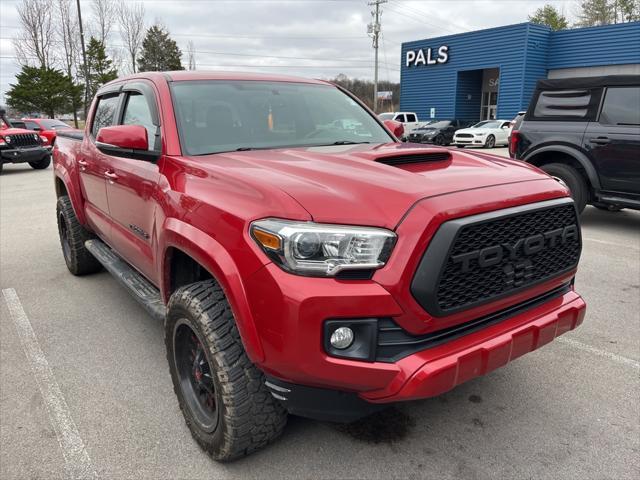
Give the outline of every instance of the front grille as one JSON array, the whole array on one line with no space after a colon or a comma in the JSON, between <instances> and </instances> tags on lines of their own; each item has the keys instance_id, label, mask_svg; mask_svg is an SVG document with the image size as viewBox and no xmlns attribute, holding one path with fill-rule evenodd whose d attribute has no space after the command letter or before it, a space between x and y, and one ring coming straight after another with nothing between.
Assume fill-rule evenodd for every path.
<instances>
[{"instance_id":1,"label":"front grille","mask_svg":"<svg viewBox=\"0 0 640 480\"><path fill-rule=\"evenodd\" d=\"M35 138L34 134L13 134L4 136L5 141L7 145L15 148L24 147L32 147L40 145L40 140Z\"/></svg>"},{"instance_id":2,"label":"front grille","mask_svg":"<svg viewBox=\"0 0 640 480\"><path fill-rule=\"evenodd\" d=\"M435 316L445 316L511 295L568 272L577 266L581 250L581 239L575 207L570 199L559 199L445 222L433 238L418 268L411 287L413 295L426 311Z\"/></svg>"},{"instance_id":3,"label":"front grille","mask_svg":"<svg viewBox=\"0 0 640 480\"><path fill-rule=\"evenodd\" d=\"M461 138L473 138L474 135L473 134L460 133L455 135L455 136Z\"/></svg>"}]
</instances>

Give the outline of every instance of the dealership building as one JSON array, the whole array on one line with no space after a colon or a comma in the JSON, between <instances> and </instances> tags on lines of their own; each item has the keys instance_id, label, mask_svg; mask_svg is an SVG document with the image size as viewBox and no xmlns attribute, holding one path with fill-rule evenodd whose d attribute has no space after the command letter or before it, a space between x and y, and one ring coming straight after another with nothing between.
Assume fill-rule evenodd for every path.
<instances>
[{"instance_id":1,"label":"dealership building","mask_svg":"<svg viewBox=\"0 0 640 480\"><path fill-rule=\"evenodd\" d=\"M555 31L541 25L526 23L403 43L402 52L400 109L417 113L420 120L437 119L456 119L473 121L493 118L512 119L518 111L526 109L538 79L594 76L616 74L640 74L640 21L620 24Z\"/></svg>"}]
</instances>

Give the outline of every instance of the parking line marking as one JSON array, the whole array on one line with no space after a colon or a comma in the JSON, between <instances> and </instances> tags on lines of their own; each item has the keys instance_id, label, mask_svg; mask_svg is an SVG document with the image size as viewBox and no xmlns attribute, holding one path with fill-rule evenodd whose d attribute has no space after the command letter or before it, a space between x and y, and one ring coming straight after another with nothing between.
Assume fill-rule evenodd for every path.
<instances>
[{"instance_id":1,"label":"parking line marking","mask_svg":"<svg viewBox=\"0 0 640 480\"><path fill-rule=\"evenodd\" d=\"M67 474L70 478L79 479L96 478L96 474L87 451L69 411L66 401L43 352L40 347L30 322L24 310L16 292L12 287L2 290L11 317L21 342L25 355L29 361L40 391L48 411L50 421L54 429L64 457Z\"/></svg>"},{"instance_id":2,"label":"parking line marking","mask_svg":"<svg viewBox=\"0 0 640 480\"><path fill-rule=\"evenodd\" d=\"M603 240L596 239L588 237L583 237L583 239L593 242L608 245L621 247L630 248L636 250L640 249L640 247L633 245L624 244L620 243Z\"/></svg>"},{"instance_id":3,"label":"parking line marking","mask_svg":"<svg viewBox=\"0 0 640 480\"><path fill-rule=\"evenodd\" d=\"M603 350L594 347L572 339L563 336L561 337L557 337L556 340L583 351L585 351L601 357L606 358L620 364L632 367L637 370L640 370L640 362L626 357Z\"/></svg>"}]
</instances>

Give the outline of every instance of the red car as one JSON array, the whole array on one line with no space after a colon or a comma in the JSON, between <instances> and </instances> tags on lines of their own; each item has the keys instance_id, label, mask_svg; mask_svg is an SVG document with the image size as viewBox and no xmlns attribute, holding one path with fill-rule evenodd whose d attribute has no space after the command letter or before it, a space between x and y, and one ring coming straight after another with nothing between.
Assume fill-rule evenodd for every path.
<instances>
[{"instance_id":1,"label":"red car","mask_svg":"<svg viewBox=\"0 0 640 480\"><path fill-rule=\"evenodd\" d=\"M182 412L196 442L217 460L231 460L260 448L282 433L288 413L335 421L351 421L394 402L432 397L502 366L577 327L585 316L585 304L573 287L581 249L581 235L575 207L564 185L532 166L487 154L400 143L396 122L383 123L352 94L327 82L282 76L183 71L142 73L103 85L93 102L84 134L60 131L53 151L58 222L63 255L70 273L81 276L106 267L152 315L163 321L169 368Z\"/></svg>"},{"instance_id":2,"label":"red car","mask_svg":"<svg viewBox=\"0 0 640 480\"><path fill-rule=\"evenodd\" d=\"M61 130L73 128L67 124L58 119L30 118L23 118L27 129L38 132L41 136L45 137L50 145L55 145L56 133Z\"/></svg>"}]
</instances>

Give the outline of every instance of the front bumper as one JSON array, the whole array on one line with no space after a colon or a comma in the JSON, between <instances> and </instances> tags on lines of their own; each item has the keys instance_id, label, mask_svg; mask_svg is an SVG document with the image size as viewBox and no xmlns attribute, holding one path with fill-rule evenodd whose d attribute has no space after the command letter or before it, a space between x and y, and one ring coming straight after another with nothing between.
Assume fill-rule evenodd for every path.
<instances>
[{"instance_id":1,"label":"front bumper","mask_svg":"<svg viewBox=\"0 0 640 480\"><path fill-rule=\"evenodd\" d=\"M50 155L51 149L50 147L42 147L27 148L8 148L0 149L0 160L4 163L17 163L36 162L42 160L47 156Z\"/></svg>"},{"instance_id":2,"label":"front bumper","mask_svg":"<svg viewBox=\"0 0 640 480\"><path fill-rule=\"evenodd\" d=\"M483 146L485 143L486 138L462 138L454 137L453 142L454 145L470 145Z\"/></svg>"}]
</instances>

